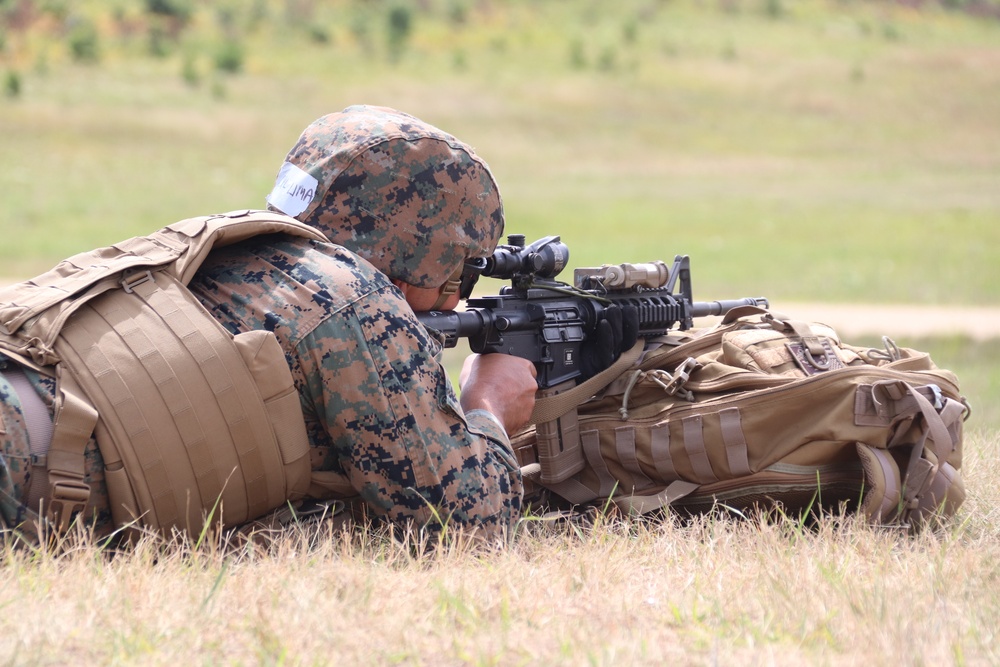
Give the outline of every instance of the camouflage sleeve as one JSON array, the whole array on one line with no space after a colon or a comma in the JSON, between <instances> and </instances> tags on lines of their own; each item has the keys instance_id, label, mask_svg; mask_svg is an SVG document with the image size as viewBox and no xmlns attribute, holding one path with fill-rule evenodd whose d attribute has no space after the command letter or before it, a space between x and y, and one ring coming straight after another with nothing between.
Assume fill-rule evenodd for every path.
<instances>
[{"instance_id":1,"label":"camouflage sleeve","mask_svg":"<svg viewBox=\"0 0 1000 667\"><path fill-rule=\"evenodd\" d=\"M6 369L4 356L0 355L0 520L5 528L15 527L25 519L24 499L29 476L30 460L28 435L20 403L12 385L8 382L2 372Z\"/></svg>"},{"instance_id":2,"label":"camouflage sleeve","mask_svg":"<svg viewBox=\"0 0 1000 667\"><path fill-rule=\"evenodd\" d=\"M420 324L403 297L384 274L339 246L294 240L265 239L215 250L189 285L202 303L232 333L253 329L272 330L284 348L301 397L313 453L313 469L346 475L354 489L377 513L394 521L411 520L433 525L438 519L453 526L480 527L491 533L514 522L520 514L522 488L520 472L503 429L486 415L464 416L440 360L440 346Z\"/></svg>"},{"instance_id":3,"label":"camouflage sleeve","mask_svg":"<svg viewBox=\"0 0 1000 667\"><path fill-rule=\"evenodd\" d=\"M464 416L439 357L440 347L421 326L398 290L387 286L356 301L322 323L299 343L299 356L308 376L318 383L311 391L316 413L329 434L338 460L365 502L392 520L414 519L423 524L447 523L453 526L478 527L492 533L518 519L522 489L518 466L502 427L487 415Z\"/></svg>"},{"instance_id":4,"label":"camouflage sleeve","mask_svg":"<svg viewBox=\"0 0 1000 667\"><path fill-rule=\"evenodd\" d=\"M16 370L21 373L44 404L51 419L56 388L55 379L40 374L29 368L23 368L4 355L0 353L0 524L13 528L30 518L37 518L37 507L27 507L28 491L34 481L29 431L23 410L22 395L18 394L9 377ZM84 480L91 488L90 497L81 519L94 529L95 535L101 536L111 532L113 525L104 474L104 464L95 439L91 436L84 449Z\"/></svg>"}]
</instances>

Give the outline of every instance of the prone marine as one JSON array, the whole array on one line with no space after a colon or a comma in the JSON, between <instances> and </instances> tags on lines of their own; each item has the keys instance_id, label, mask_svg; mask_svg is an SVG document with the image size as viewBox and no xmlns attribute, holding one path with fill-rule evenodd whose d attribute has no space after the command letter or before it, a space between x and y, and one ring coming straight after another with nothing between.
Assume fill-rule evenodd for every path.
<instances>
[{"instance_id":1,"label":"prone marine","mask_svg":"<svg viewBox=\"0 0 1000 667\"><path fill-rule=\"evenodd\" d=\"M354 499L377 519L437 531L445 524L491 539L500 538L521 515L522 477L507 436L530 420L536 387L534 366L526 360L506 355L470 356L463 368L460 401L441 363L441 342L418 322L415 311L454 308L475 277L463 271L467 260L489 256L503 234L504 216L499 189L487 164L466 143L412 116L386 107L353 106L310 123L285 159L267 203L270 213L248 215L274 226L237 241L213 242L193 274L182 276L189 294L231 337L260 332L278 340L297 399L289 432L304 430L308 456L288 456L288 410L271 422L281 458L308 460L305 479L288 484L296 491L272 493L268 511L302 500ZM162 443L132 427L136 418L119 406L137 393L132 390L102 413L95 391L75 391L73 386L100 387L109 384L101 370L76 378L65 341L47 347L26 332L47 322L46 313L28 318L18 304L22 294L50 294L70 272L76 277L103 265L109 255L143 255L118 244L63 263L47 275L0 292L0 516L7 530L67 527L71 519L91 525L99 535L129 526L194 528L191 512L205 514L240 483L249 509L231 512L241 522L261 519L254 490L271 483L266 446L257 451L233 436L233 455L203 447L190 430L208 433L218 425L181 417L204 409L179 371L155 386L175 425ZM221 223L238 226L243 212L177 223L151 242L154 251L172 247L181 232ZM154 304L161 279L155 271L114 280L113 297L134 291ZM72 407L89 399L94 428L77 428L73 452L67 455ZM129 342L134 337L109 305L105 320ZM236 434L235 422L255 417L251 398L251 407L218 428ZM209 393L225 415L232 386ZM187 477L171 471L176 459L191 460ZM145 356L171 363L168 353L156 348ZM80 358L86 360L92 347L78 346ZM206 387L219 383L205 370Z\"/></svg>"}]
</instances>

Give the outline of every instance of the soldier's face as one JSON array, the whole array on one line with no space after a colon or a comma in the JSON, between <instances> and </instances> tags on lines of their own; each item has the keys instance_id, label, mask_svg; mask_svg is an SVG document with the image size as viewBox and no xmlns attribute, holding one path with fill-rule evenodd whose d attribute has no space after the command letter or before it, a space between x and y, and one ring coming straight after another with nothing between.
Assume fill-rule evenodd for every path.
<instances>
[{"instance_id":1,"label":"soldier's face","mask_svg":"<svg viewBox=\"0 0 1000 667\"><path fill-rule=\"evenodd\" d=\"M392 280L403 294L407 302L415 312L425 312L433 309L444 287L430 288L422 288L413 286L398 280ZM460 302L460 296L457 292L450 295L436 310L454 310Z\"/></svg>"}]
</instances>

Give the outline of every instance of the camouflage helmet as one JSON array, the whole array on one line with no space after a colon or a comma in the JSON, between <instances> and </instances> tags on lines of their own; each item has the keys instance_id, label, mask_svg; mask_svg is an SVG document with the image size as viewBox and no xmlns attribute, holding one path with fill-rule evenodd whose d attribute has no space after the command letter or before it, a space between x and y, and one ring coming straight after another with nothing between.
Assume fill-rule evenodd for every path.
<instances>
[{"instance_id":1,"label":"camouflage helmet","mask_svg":"<svg viewBox=\"0 0 1000 667\"><path fill-rule=\"evenodd\" d=\"M488 166L466 143L412 116L389 108L358 105L321 117L307 127L285 159L267 201L270 209L285 213L322 231L330 239L363 257L388 276L417 287L434 288L445 284L468 258L489 256L503 233L504 219L500 193Z\"/></svg>"}]
</instances>

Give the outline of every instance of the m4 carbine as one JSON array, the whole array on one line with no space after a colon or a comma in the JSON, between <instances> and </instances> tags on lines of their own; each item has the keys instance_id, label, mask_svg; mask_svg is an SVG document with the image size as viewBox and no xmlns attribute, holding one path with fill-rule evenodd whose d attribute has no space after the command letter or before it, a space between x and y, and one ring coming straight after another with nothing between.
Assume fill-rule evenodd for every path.
<instances>
[{"instance_id":1,"label":"m4 carbine","mask_svg":"<svg viewBox=\"0 0 1000 667\"><path fill-rule=\"evenodd\" d=\"M525 246L523 235L510 235L506 245L499 245L491 257L467 263L467 269L495 278L512 281L498 295L468 299L465 311L430 311L416 314L423 325L444 335L446 347L455 347L459 338L467 338L472 352L509 354L530 360L535 365L540 390L583 379L595 369L583 357L588 343L592 344L602 321L608 317L610 310L634 308L638 321L637 336L647 338L661 335L676 327L681 330L692 328L694 318L724 314L738 306L768 307L767 299L759 297L697 303L692 300L690 261L687 255L676 255L672 267L661 261L641 264L625 264L575 269L573 286L554 279L566 266L570 251L557 235L545 237Z\"/></svg>"}]
</instances>

